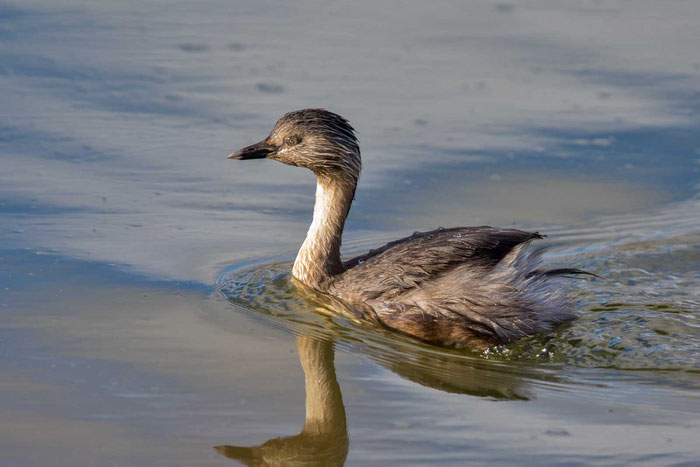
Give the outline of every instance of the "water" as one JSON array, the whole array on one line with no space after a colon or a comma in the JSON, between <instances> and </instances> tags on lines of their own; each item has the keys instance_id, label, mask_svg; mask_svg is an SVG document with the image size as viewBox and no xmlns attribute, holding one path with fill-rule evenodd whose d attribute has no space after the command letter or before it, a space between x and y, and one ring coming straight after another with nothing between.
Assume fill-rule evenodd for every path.
<instances>
[{"instance_id":1,"label":"water","mask_svg":"<svg viewBox=\"0 0 700 467\"><path fill-rule=\"evenodd\" d=\"M699 6L692 2L625 2L433 3L207 2L22 2L0 2L0 450L1 465L228 465L233 458L270 460L302 451L321 464L559 464L694 463L698 458L700 302L700 134L697 130L700 105ZM348 116L360 135L365 168L346 229L343 252L350 256L412 232L441 226L489 224L534 229L549 235L548 264L580 266L605 278L579 281L580 319L549 334L486 350L456 351L427 346L336 313L312 297L301 297L289 280L288 269L310 221L314 187L312 174L269 161L231 162L225 155L264 136L283 112L318 105ZM258 450L244 449L283 436Z\"/></svg>"}]
</instances>

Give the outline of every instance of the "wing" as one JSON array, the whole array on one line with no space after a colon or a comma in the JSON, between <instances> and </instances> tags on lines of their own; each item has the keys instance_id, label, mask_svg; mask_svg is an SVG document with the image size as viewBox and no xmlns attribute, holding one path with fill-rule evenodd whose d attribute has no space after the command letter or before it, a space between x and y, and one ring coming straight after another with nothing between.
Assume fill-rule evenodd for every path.
<instances>
[{"instance_id":1,"label":"wing","mask_svg":"<svg viewBox=\"0 0 700 467\"><path fill-rule=\"evenodd\" d=\"M535 239L543 238L541 234L512 229L505 229L489 227L458 227L414 234L408 237L391 242L384 246L352 259L345 263L346 270L331 287L331 293L338 296L351 298L351 302L379 299L391 299L418 286L425 281L432 280L458 267L467 263L476 270L482 269L486 274L517 245Z\"/></svg>"}]
</instances>

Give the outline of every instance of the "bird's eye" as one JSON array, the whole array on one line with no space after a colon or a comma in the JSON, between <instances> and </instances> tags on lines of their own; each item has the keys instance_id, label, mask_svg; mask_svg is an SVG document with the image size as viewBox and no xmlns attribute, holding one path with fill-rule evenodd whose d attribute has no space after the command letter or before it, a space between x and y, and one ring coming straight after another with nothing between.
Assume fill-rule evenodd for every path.
<instances>
[{"instance_id":1,"label":"bird's eye","mask_svg":"<svg viewBox=\"0 0 700 467\"><path fill-rule=\"evenodd\" d=\"M300 143L301 139L300 137L296 136L287 136L284 141L287 146L294 146Z\"/></svg>"}]
</instances>

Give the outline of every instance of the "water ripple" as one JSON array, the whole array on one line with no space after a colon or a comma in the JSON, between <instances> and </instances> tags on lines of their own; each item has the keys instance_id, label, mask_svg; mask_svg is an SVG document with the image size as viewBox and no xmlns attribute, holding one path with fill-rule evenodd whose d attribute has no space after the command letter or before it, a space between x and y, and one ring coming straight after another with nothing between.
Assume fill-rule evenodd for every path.
<instances>
[{"instance_id":1,"label":"water ripple","mask_svg":"<svg viewBox=\"0 0 700 467\"><path fill-rule=\"evenodd\" d=\"M658 251L645 245L622 244L598 249L594 267L606 280L581 283L581 308L578 321L549 333L481 351L460 351L429 346L356 318L347 310L327 298L296 286L289 273L292 265L288 262L260 263L229 267L220 277L218 291L235 309L266 325L298 334L311 334L335 340L339 348L352 356L363 355L409 380L446 391L509 399L529 399L533 386L545 386L551 390L569 387L573 383L596 386L606 370L645 370L696 373L700 371L697 354L700 343L700 302L694 286L698 281L698 273L693 266L700 257L697 235L675 239L677 248L664 251L664 262L658 262ZM564 255L565 248L553 254L554 261L584 264L593 253L589 250L578 255ZM369 235L363 239L355 237L349 242L352 250L373 244L377 236Z\"/></svg>"}]
</instances>

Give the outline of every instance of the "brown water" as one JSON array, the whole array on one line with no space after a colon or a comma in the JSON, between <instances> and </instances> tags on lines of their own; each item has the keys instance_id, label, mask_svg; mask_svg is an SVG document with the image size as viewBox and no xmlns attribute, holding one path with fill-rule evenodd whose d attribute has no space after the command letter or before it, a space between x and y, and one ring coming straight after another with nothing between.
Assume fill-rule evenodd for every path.
<instances>
[{"instance_id":1,"label":"brown water","mask_svg":"<svg viewBox=\"0 0 700 467\"><path fill-rule=\"evenodd\" d=\"M700 227L698 110L700 106L699 6L692 2L527 3L397 2L373 3L147 2L0 2L0 465L229 465L232 457L250 463L283 459L318 464L665 464L697 462L700 403ZM230 162L225 155L264 136L282 112L320 105L347 116L359 131L365 168L346 230L344 253L357 254L409 233L444 226L490 224L534 229L549 235L548 264L580 266L605 278L579 281L579 320L554 332L485 351L453 351L428 346L337 314L299 295L289 281L289 267L310 221L314 179L309 173L269 161Z\"/></svg>"}]
</instances>

